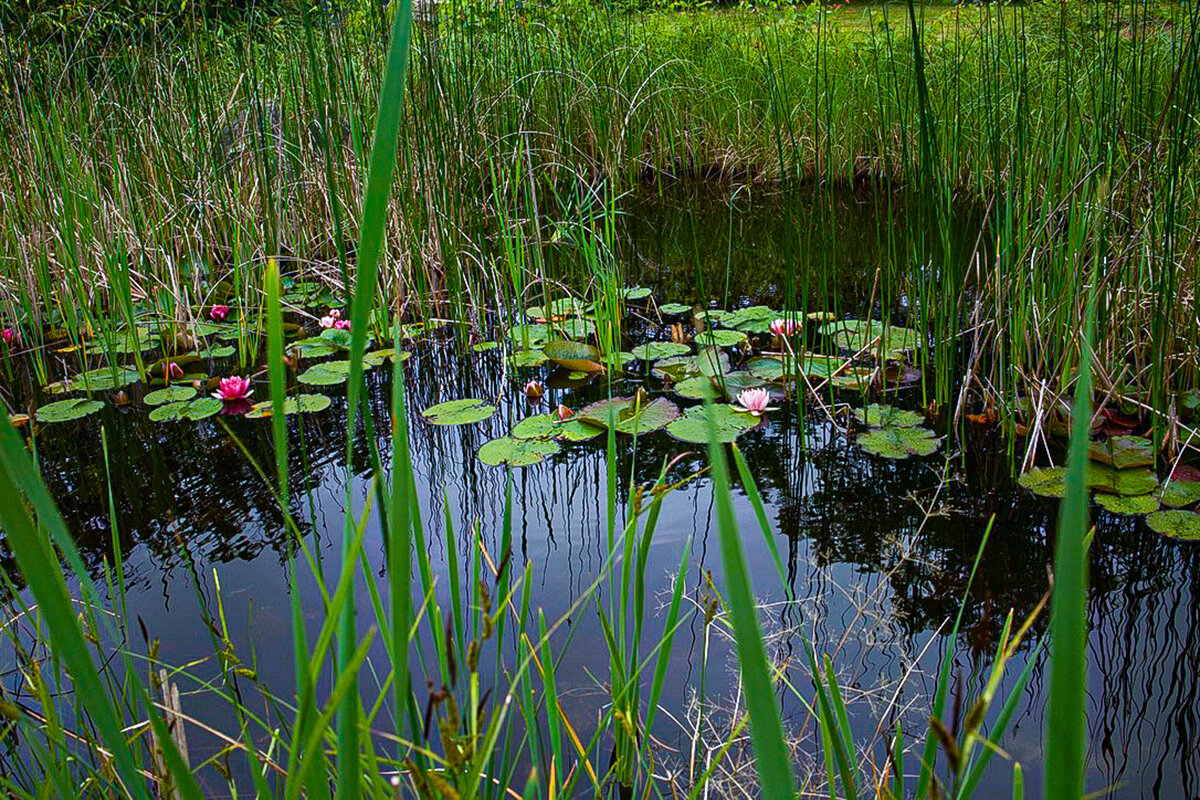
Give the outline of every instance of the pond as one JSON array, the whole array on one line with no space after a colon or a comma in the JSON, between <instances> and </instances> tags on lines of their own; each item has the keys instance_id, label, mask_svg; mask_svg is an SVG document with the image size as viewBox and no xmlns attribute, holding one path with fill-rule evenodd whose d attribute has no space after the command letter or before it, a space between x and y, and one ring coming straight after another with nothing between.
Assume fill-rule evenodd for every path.
<instances>
[{"instance_id":1,"label":"pond","mask_svg":"<svg viewBox=\"0 0 1200 800\"><path fill-rule=\"evenodd\" d=\"M751 494L734 473L734 509L767 633L776 657L804 662L803 642L832 657L859 742L876 749L900 721L905 730L922 730L954 616L964 608L954 659L954 698L986 683L1007 614L1034 625L1005 672L1001 694L1013 687L1027 663L1033 666L1002 745L1024 768L1027 792L1041 794L1046 612L1037 613L1050 585L1057 503L1015 482L1013 444L995 424L968 425L948 437L944 416L927 418L919 371L910 370L885 398L863 398L864 375L802 405L776 390L762 416L740 415L736 440L763 501L772 536L764 540ZM208 619L223 618L238 656L275 695L289 698L294 688L288 559L301 557L267 480L273 461L270 421L223 415L192 421L155 422L137 400L75 421L43 426L36 440L40 468L95 576L112 553L111 492L121 545L129 614L160 646L159 657L209 679L217 674ZM685 415L700 401L678 394L684 378L706 374L694 362L673 375L668 347L652 365L642 357L599 375L552 375L552 364L517 366L516 323L535 333L539 323L518 309L510 321L469 341L457 325L435 326L406 342L405 396L417 488L439 606L448 609L452 564L466 577L476 531L491 555L501 554L507 492L511 491L512 562L530 571L532 604L551 621L567 614L558 679L563 706L585 740L607 696L605 635L593 603L572 607L600 575L607 552L607 436L553 443L523 467L488 466L479 460L485 443L511 434L521 420L565 407L578 414L607 396L665 398ZM697 190L662 200L624 199L617 250L627 285L652 291L629 293L623 349L669 341L672 323L693 336L693 304L713 301L711 309L781 308L789 288L838 298L837 319L860 319L877 304L876 274L912 257L912 245L895 219L904 205L854 193L809 193L791 202L814 204L801 215L784 214L780 196L743 193L732 201ZM1115 514L1093 503L1089 653L1090 791L1117 798L1174 798L1200 795L1197 702L1200 697L1200 548L1153 532L1141 516ZM647 557L647 652L662 636L663 614L687 544L685 603L704 603L722 573L707 452L677 428L616 436L616 491L622 514L666 466L671 483ZM330 572L338 569L348 483L357 519L372 502L373 462L364 432L346 458L344 385L308 386L334 398L327 409L289 416L292 509L309 549ZM687 776L727 737L739 700L732 642L698 614L676 636L655 735L661 772ZM776 317L751 311L715 331L733 331L724 372L790 368L749 358L782 348L765 326ZM390 361L366 376L381 462L389 464ZM236 722L226 701L185 683L182 709L217 730L233 731ZM798 745L801 768L815 769L818 743L796 698L784 695L785 722ZM922 430L914 454L899 458L870 453L867 428ZM459 425L434 425L423 411L466 397L497 408L485 418ZM298 597L313 638L322 620L322 598L307 569L299 569ZM914 423L859 421L840 407L862 408L879 401L914 415ZM835 345L838 331L824 318L797 322L809 344ZM1011 770L998 757L986 777L981 796L1010 794ZM193 764L222 750L222 742L198 729L188 733ZM729 753L727 782L748 774L749 742ZM373 515L363 537L373 563L383 563L384 544ZM200 778L215 797L228 790L213 770ZM961 229L979 231L978 210L965 207ZM536 404L524 391L531 379L545 385ZM991 532L968 592L973 565L990 524ZM359 583L358 608L370 608L371 594ZM974 248L977 237L965 234L955 248ZM5 654L9 690L20 688ZM755 355L740 352L742 338L755 342ZM894 323L903 323L903 298L897 298ZM378 643L367 659L387 660ZM799 666L792 677L811 689ZM770 545L783 561L781 581Z\"/></svg>"}]
</instances>

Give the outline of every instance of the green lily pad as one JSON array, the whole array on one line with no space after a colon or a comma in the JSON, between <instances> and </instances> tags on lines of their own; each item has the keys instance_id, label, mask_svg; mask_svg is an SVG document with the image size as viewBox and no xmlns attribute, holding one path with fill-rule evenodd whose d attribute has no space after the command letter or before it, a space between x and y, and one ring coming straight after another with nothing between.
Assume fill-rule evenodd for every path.
<instances>
[{"instance_id":1,"label":"green lily pad","mask_svg":"<svg viewBox=\"0 0 1200 800\"><path fill-rule=\"evenodd\" d=\"M554 438L557 434L556 428L557 416L552 414L541 414L528 417L517 423L512 430L511 437L518 439L543 439Z\"/></svg>"},{"instance_id":2,"label":"green lily pad","mask_svg":"<svg viewBox=\"0 0 1200 800\"><path fill-rule=\"evenodd\" d=\"M740 435L758 426L762 419L748 413L736 411L733 407L725 404L718 405L698 406L689 409L683 416L667 424L667 433L675 438L689 443L704 444L710 442L710 421L715 430L716 442L732 442Z\"/></svg>"},{"instance_id":3,"label":"green lily pad","mask_svg":"<svg viewBox=\"0 0 1200 800\"><path fill-rule=\"evenodd\" d=\"M595 326L593 322L589 320L577 318L571 318L563 321L554 323L554 325L562 334L570 339L585 339L592 335L595 331Z\"/></svg>"},{"instance_id":4,"label":"green lily pad","mask_svg":"<svg viewBox=\"0 0 1200 800\"><path fill-rule=\"evenodd\" d=\"M718 348L709 347L699 351L695 357L696 365L700 373L711 378L718 379L732 371L729 356L723 351Z\"/></svg>"},{"instance_id":5,"label":"green lily pad","mask_svg":"<svg viewBox=\"0 0 1200 800\"><path fill-rule=\"evenodd\" d=\"M213 416L221 410L223 403L216 398L210 397L204 397L188 402L173 402L158 407L151 411L149 415L150 420L158 422L190 420L196 421Z\"/></svg>"},{"instance_id":6,"label":"green lily pad","mask_svg":"<svg viewBox=\"0 0 1200 800\"><path fill-rule=\"evenodd\" d=\"M580 316L583 312L583 303L576 298L566 297L553 300L548 307L540 306L533 306L526 309L526 316L534 320L544 320L557 317L574 316Z\"/></svg>"},{"instance_id":7,"label":"green lily pad","mask_svg":"<svg viewBox=\"0 0 1200 800\"><path fill-rule=\"evenodd\" d=\"M1168 508L1177 509L1193 505L1200 502L1200 482L1172 479L1165 481L1159 493L1159 498L1162 504Z\"/></svg>"},{"instance_id":8,"label":"green lily pad","mask_svg":"<svg viewBox=\"0 0 1200 800\"><path fill-rule=\"evenodd\" d=\"M864 391L868 389L872 371L864 368L847 368L837 375L828 379L830 384L836 389L854 391Z\"/></svg>"},{"instance_id":9,"label":"green lily pad","mask_svg":"<svg viewBox=\"0 0 1200 800\"><path fill-rule=\"evenodd\" d=\"M918 413L880 404L872 404L863 409L853 409L853 414L860 423L872 428L887 427L914 427L920 425L923 421L923 417Z\"/></svg>"},{"instance_id":10,"label":"green lily pad","mask_svg":"<svg viewBox=\"0 0 1200 800\"><path fill-rule=\"evenodd\" d=\"M894 426L872 430L858 437L858 443L868 452L884 457L897 459L914 455L925 456L936 452L940 446L940 441L931 430L918 427L899 427Z\"/></svg>"},{"instance_id":11,"label":"green lily pad","mask_svg":"<svg viewBox=\"0 0 1200 800\"><path fill-rule=\"evenodd\" d=\"M590 423L573 417L565 421L556 423L558 437L570 441L576 442L587 441L605 433L605 428Z\"/></svg>"},{"instance_id":12,"label":"green lily pad","mask_svg":"<svg viewBox=\"0 0 1200 800\"><path fill-rule=\"evenodd\" d=\"M675 315L687 313L692 310L692 306L679 303L666 303L659 306L660 313L661 312L668 315Z\"/></svg>"},{"instance_id":13,"label":"green lily pad","mask_svg":"<svg viewBox=\"0 0 1200 800\"><path fill-rule=\"evenodd\" d=\"M331 342L321 337L314 337L293 343L290 347L290 351L303 358L315 358L326 357L338 352L338 348ZM229 348L231 352L232 355L233 348Z\"/></svg>"},{"instance_id":14,"label":"green lily pad","mask_svg":"<svg viewBox=\"0 0 1200 800\"><path fill-rule=\"evenodd\" d=\"M652 292L651 289L643 287L630 287L623 290L623 295L626 300L639 300L650 296Z\"/></svg>"},{"instance_id":15,"label":"green lily pad","mask_svg":"<svg viewBox=\"0 0 1200 800\"><path fill-rule=\"evenodd\" d=\"M723 329L714 329L700 333L695 336L695 342L698 346L707 347L730 347L738 345L748 340L746 335L743 331L721 328Z\"/></svg>"},{"instance_id":16,"label":"green lily pad","mask_svg":"<svg viewBox=\"0 0 1200 800\"><path fill-rule=\"evenodd\" d=\"M528 348L538 348L545 344L550 338L550 330L547 324L533 324L515 325L509 332L509 338L517 345Z\"/></svg>"},{"instance_id":17,"label":"green lily pad","mask_svg":"<svg viewBox=\"0 0 1200 800\"><path fill-rule=\"evenodd\" d=\"M626 367L630 363L638 359L630 352L621 351L617 352L612 352L602 355L602 362L610 369L620 370Z\"/></svg>"},{"instance_id":18,"label":"green lily pad","mask_svg":"<svg viewBox=\"0 0 1200 800\"><path fill-rule=\"evenodd\" d=\"M776 311L766 306L757 305L719 315L714 321L726 328L730 328L749 333L765 333L769 331L771 322L780 316Z\"/></svg>"},{"instance_id":19,"label":"green lily pad","mask_svg":"<svg viewBox=\"0 0 1200 800\"><path fill-rule=\"evenodd\" d=\"M332 401L330 397L320 394L299 394L285 398L283 405L283 415L289 415L300 413L314 413L322 411L328 408ZM271 416L273 412L273 404L271 400L266 400L253 405L245 416L249 418L262 418Z\"/></svg>"},{"instance_id":20,"label":"green lily pad","mask_svg":"<svg viewBox=\"0 0 1200 800\"><path fill-rule=\"evenodd\" d=\"M821 329L821 334L833 336L835 343L840 349L855 352L862 350L872 343L877 337L882 337L881 346L887 358L899 358L907 352L917 349L921 345L919 333L912 329L896 326L885 327L883 323L872 320L843 320L826 324ZM878 348L872 346L872 351Z\"/></svg>"},{"instance_id":21,"label":"green lily pad","mask_svg":"<svg viewBox=\"0 0 1200 800\"><path fill-rule=\"evenodd\" d=\"M1158 488L1159 484L1156 476L1147 469L1116 470L1111 467L1090 462L1087 469L1088 484L1092 488L1105 492L1126 496L1149 494Z\"/></svg>"},{"instance_id":22,"label":"green lily pad","mask_svg":"<svg viewBox=\"0 0 1200 800\"><path fill-rule=\"evenodd\" d=\"M396 359L397 354L395 348L384 348L375 350L364 354L363 361L364 366L368 368L374 368L380 366L386 361ZM402 362L408 359L412 354L407 351L401 351L398 359Z\"/></svg>"},{"instance_id":23,"label":"green lily pad","mask_svg":"<svg viewBox=\"0 0 1200 800\"><path fill-rule=\"evenodd\" d=\"M1159 500L1153 495L1143 495L1128 497L1106 493L1098 493L1094 496L1098 504L1110 512L1129 515L1141 515L1150 514L1157 511L1159 507Z\"/></svg>"},{"instance_id":24,"label":"green lily pad","mask_svg":"<svg viewBox=\"0 0 1200 800\"><path fill-rule=\"evenodd\" d=\"M588 373L601 371L602 367L599 362L601 357L600 351L587 343L564 340L555 340L546 343L543 349L545 356L559 365L569 370Z\"/></svg>"},{"instance_id":25,"label":"green lily pad","mask_svg":"<svg viewBox=\"0 0 1200 800\"><path fill-rule=\"evenodd\" d=\"M34 416L39 422L48 423L64 422L79 419L94 413L104 407L104 401L79 398L52 402L36 409Z\"/></svg>"},{"instance_id":26,"label":"green lily pad","mask_svg":"<svg viewBox=\"0 0 1200 800\"><path fill-rule=\"evenodd\" d=\"M712 380L705 376L694 376L685 379L675 384L673 390L676 394L689 399L704 400L702 399L715 400L720 396L720 392L713 384Z\"/></svg>"},{"instance_id":27,"label":"green lily pad","mask_svg":"<svg viewBox=\"0 0 1200 800\"><path fill-rule=\"evenodd\" d=\"M662 428L679 416L679 408L664 398L659 398L653 401L642 400L643 405L638 406L634 398L612 398L591 404L580 410L576 416L583 421L607 429L612 423L616 432L627 434L645 434Z\"/></svg>"},{"instance_id":28,"label":"green lily pad","mask_svg":"<svg viewBox=\"0 0 1200 800\"><path fill-rule=\"evenodd\" d=\"M144 398L144 404L151 406L156 406L168 403L186 401L192 399L197 393L195 387L183 385L173 385L148 393Z\"/></svg>"},{"instance_id":29,"label":"green lily pad","mask_svg":"<svg viewBox=\"0 0 1200 800\"><path fill-rule=\"evenodd\" d=\"M338 348L345 350L349 350L351 346L352 335L349 329L328 328L321 331L319 338L328 342Z\"/></svg>"},{"instance_id":30,"label":"green lily pad","mask_svg":"<svg viewBox=\"0 0 1200 800\"><path fill-rule=\"evenodd\" d=\"M1146 520L1149 527L1157 533L1173 538L1185 540L1200 540L1200 514L1188 511L1174 510L1160 511L1149 515Z\"/></svg>"},{"instance_id":31,"label":"green lily pad","mask_svg":"<svg viewBox=\"0 0 1200 800\"><path fill-rule=\"evenodd\" d=\"M106 391L127 386L138 380L139 376L135 369L120 367L114 369L107 367L101 367L80 374L63 383L48 388L59 393L71 391Z\"/></svg>"},{"instance_id":32,"label":"green lily pad","mask_svg":"<svg viewBox=\"0 0 1200 800\"><path fill-rule=\"evenodd\" d=\"M430 407L421 412L423 416L433 424L442 425L457 425L474 423L488 419L495 413L496 407L474 398L467 398L440 403Z\"/></svg>"},{"instance_id":33,"label":"green lily pad","mask_svg":"<svg viewBox=\"0 0 1200 800\"><path fill-rule=\"evenodd\" d=\"M473 352L486 352L495 349L499 346L497 342L493 341L487 341L474 344L471 348Z\"/></svg>"},{"instance_id":34,"label":"green lily pad","mask_svg":"<svg viewBox=\"0 0 1200 800\"><path fill-rule=\"evenodd\" d=\"M631 352L637 358L643 361L653 361L664 358L684 355L691 352L691 348L687 345L674 342L649 342L632 348Z\"/></svg>"},{"instance_id":35,"label":"green lily pad","mask_svg":"<svg viewBox=\"0 0 1200 800\"><path fill-rule=\"evenodd\" d=\"M545 439L517 439L509 437L501 437L487 442L478 450L478 457L484 463L491 466L506 464L513 467L522 467L539 463L549 456L560 452L561 448L556 441Z\"/></svg>"},{"instance_id":36,"label":"green lily pad","mask_svg":"<svg viewBox=\"0 0 1200 800\"><path fill-rule=\"evenodd\" d=\"M697 374L698 369L695 358L689 355L682 355L663 358L655 361L651 373L658 379L671 383L677 383Z\"/></svg>"},{"instance_id":37,"label":"green lily pad","mask_svg":"<svg viewBox=\"0 0 1200 800\"><path fill-rule=\"evenodd\" d=\"M350 362L345 360L319 363L302 372L298 377L299 382L308 385L319 385L324 386L342 384L348 379L350 368Z\"/></svg>"},{"instance_id":38,"label":"green lily pad","mask_svg":"<svg viewBox=\"0 0 1200 800\"><path fill-rule=\"evenodd\" d=\"M230 345L216 345L197 351L197 355L203 358L208 358L212 359L221 358L225 358L234 355L236 351L234 347Z\"/></svg>"},{"instance_id":39,"label":"green lily pad","mask_svg":"<svg viewBox=\"0 0 1200 800\"><path fill-rule=\"evenodd\" d=\"M1142 437L1128 436L1114 436L1103 442L1090 442L1088 449L1089 457L1101 463L1120 469L1153 466L1156 462L1156 457L1151 440Z\"/></svg>"},{"instance_id":40,"label":"green lily pad","mask_svg":"<svg viewBox=\"0 0 1200 800\"><path fill-rule=\"evenodd\" d=\"M518 351L510 355L509 360L514 367L523 368L538 367L544 364L548 359L543 351L531 349Z\"/></svg>"},{"instance_id":41,"label":"green lily pad","mask_svg":"<svg viewBox=\"0 0 1200 800\"><path fill-rule=\"evenodd\" d=\"M1067 471L1066 467L1050 467L1033 469L1021 475L1018 480L1019 485L1041 496L1062 498L1065 494L1065 482Z\"/></svg>"},{"instance_id":42,"label":"green lily pad","mask_svg":"<svg viewBox=\"0 0 1200 800\"><path fill-rule=\"evenodd\" d=\"M765 382L748 371L741 370L726 373L722 376L714 376L711 380L717 384L723 389L725 396L730 402L734 402L740 393L748 389L763 387Z\"/></svg>"}]
</instances>

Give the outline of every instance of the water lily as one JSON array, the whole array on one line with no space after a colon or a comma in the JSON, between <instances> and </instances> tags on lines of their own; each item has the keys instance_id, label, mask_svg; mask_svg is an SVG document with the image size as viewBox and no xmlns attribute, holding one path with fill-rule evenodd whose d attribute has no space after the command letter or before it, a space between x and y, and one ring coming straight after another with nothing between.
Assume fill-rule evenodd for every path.
<instances>
[{"instance_id":1,"label":"water lily","mask_svg":"<svg viewBox=\"0 0 1200 800\"><path fill-rule=\"evenodd\" d=\"M574 411L564 405L559 404L556 411L558 417L560 421L565 421L574 416Z\"/></svg>"},{"instance_id":2,"label":"water lily","mask_svg":"<svg viewBox=\"0 0 1200 800\"><path fill-rule=\"evenodd\" d=\"M332 329L337 321L331 316L327 316L320 317L319 322L320 327L324 329Z\"/></svg>"},{"instance_id":3,"label":"water lily","mask_svg":"<svg viewBox=\"0 0 1200 800\"><path fill-rule=\"evenodd\" d=\"M0 338L6 346L12 346L20 341L20 335L18 329L11 327L5 327L0 334Z\"/></svg>"},{"instance_id":4,"label":"water lily","mask_svg":"<svg viewBox=\"0 0 1200 800\"><path fill-rule=\"evenodd\" d=\"M319 323L323 329L349 330L350 326L350 321L341 319L342 313L339 309L329 309L326 315L320 318Z\"/></svg>"},{"instance_id":5,"label":"water lily","mask_svg":"<svg viewBox=\"0 0 1200 800\"><path fill-rule=\"evenodd\" d=\"M781 338L788 338L795 334L797 327L796 321L792 319L779 318L772 321L769 326L770 332L775 336Z\"/></svg>"},{"instance_id":6,"label":"water lily","mask_svg":"<svg viewBox=\"0 0 1200 800\"><path fill-rule=\"evenodd\" d=\"M543 384L536 380L531 380L525 385L524 389L527 399L535 404L540 401L545 391Z\"/></svg>"},{"instance_id":7,"label":"water lily","mask_svg":"<svg viewBox=\"0 0 1200 800\"><path fill-rule=\"evenodd\" d=\"M333 328L337 330L349 330L351 326L350 320L335 320L333 324Z\"/></svg>"},{"instance_id":8,"label":"water lily","mask_svg":"<svg viewBox=\"0 0 1200 800\"><path fill-rule=\"evenodd\" d=\"M742 410L755 416L759 416L766 412L774 409L769 406L770 398L770 394L768 390L760 388L743 390L738 396L737 400Z\"/></svg>"},{"instance_id":9,"label":"water lily","mask_svg":"<svg viewBox=\"0 0 1200 800\"><path fill-rule=\"evenodd\" d=\"M238 376L233 376L221 379L217 390L212 396L226 403L231 403L237 401L243 401L250 397L253 393L250 379Z\"/></svg>"},{"instance_id":10,"label":"water lily","mask_svg":"<svg viewBox=\"0 0 1200 800\"><path fill-rule=\"evenodd\" d=\"M178 379L183 377L184 373L182 367L176 362L172 361L162 366L164 380Z\"/></svg>"},{"instance_id":11,"label":"water lily","mask_svg":"<svg viewBox=\"0 0 1200 800\"><path fill-rule=\"evenodd\" d=\"M209 317L214 321L221 322L225 320L229 312L230 308L226 305L216 304L211 307L209 311Z\"/></svg>"}]
</instances>

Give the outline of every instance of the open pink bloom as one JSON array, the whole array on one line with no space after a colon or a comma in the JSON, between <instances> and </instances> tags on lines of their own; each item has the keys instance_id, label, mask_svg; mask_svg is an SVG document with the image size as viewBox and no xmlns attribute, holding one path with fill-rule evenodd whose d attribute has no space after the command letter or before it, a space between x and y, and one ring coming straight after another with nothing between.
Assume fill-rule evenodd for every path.
<instances>
[{"instance_id":1,"label":"open pink bloom","mask_svg":"<svg viewBox=\"0 0 1200 800\"><path fill-rule=\"evenodd\" d=\"M769 410L770 394L766 389L759 388L743 390L738 396L738 402L746 411L755 416L759 416L766 411Z\"/></svg>"},{"instance_id":2,"label":"open pink bloom","mask_svg":"<svg viewBox=\"0 0 1200 800\"><path fill-rule=\"evenodd\" d=\"M163 366L164 379L178 379L183 377L184 373L182 369L178 363L172 361Z\"/></svg>"},{"instance_id":3,"label":"open pink bloom","mask_svg":"<svg viewBox=\"0 0 1200 800\"><path fill-rule=\"evenodd\" d=\"M217 390L212 396L227 403L244 400L253 394L250 379L238 376L233 376L221 379Z\"/></svg>"},{"instance_id":4,"label":"open pink bloom","mask_svg":"<svg viewBox=\"0 0 1200 800\"><path fill-rule=\"evenodd\" d=\"M211 307L209 311L210 319L220 322L225 320L229 312L229 306L217 304Z\"/></svg>"},{"instance_id":5,"label":"open pink bloom","mask_svg":"<svg viewBox=\"0 0 1200 800\"><path fill-rule=\"evenodd\" d=\"M12 327L5 327L0 334L0 338L6 346L10 346L19 342L20 338L18 330Z\"/></svg>"},{"instance_id":6,"label":"open pink bloom","mask_svg":"<svg viewBox=\"0 0 1200 800\"><path fill-rule=\"evenodd\" d=\"M769 328L771 333L777 337L783 338L792 336L796 332L797 326L795 320L780 318L771 322Z\"/></svg>"},{"instance_id":7,"label":"open pink bloom","mask_svg":"<svg viewBox=\"0 0 1200 800\"><path fill-rule=\"evenodd\" d=\"M333 316L324 316L319 319L319 324L321 328L326 329L334 328L337 321Z\"/></svg>"},{"instance_id":8,"label":"open pink bloom","mask_svg":"<svg viewBox=\"0 0 1200 800\"><path fill-rule=\"evenodd\" d=\"M333 328L337 330L349 330L351 326L350 321L346 320L335 320L333 324Z\"/></svg>"},{"instance_id":9,"label":"open pink bloom","mask_svg":"<svg viewBox=\"0 0 1200 800\"><path fill-rule=\"evenodd\" d=\"M337 320L341 318L341 311L338 309L330 309L328 312L328 316L333 319Z\"/></svg>"}]
</instances>

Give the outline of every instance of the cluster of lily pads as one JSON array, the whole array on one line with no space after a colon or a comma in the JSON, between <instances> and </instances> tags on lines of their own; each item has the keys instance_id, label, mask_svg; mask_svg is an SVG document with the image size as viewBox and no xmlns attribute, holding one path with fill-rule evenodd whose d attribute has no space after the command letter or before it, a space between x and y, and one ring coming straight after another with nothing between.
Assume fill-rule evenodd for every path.
<instances>
[{"instance_id":1,"label":"cluster of lily pads","mask_svg":"<svg viewBox=\"0 0 1200 800\"><path fill-rule=\"evenodd\" d=\"M1196 510L1200 503L1200 474L1179 468L1165 481L1160 482L1154 470L1157 460L1152 441L1143 437L1133 436L1111 436L1105 440L1091 442L1086 473L1088 487L1095 491L1095 502L1110 512L1129 515L1145 515L1148 527L1161 534L1178 539L1200 540L1200 514ZM1020 485L1042 496L1061 497L1065 494L1066 467L1049 467L1030 470L1019 478Z\"/></svg>"},{"instance_id":2,"label":"cluster of lily pads","mask_svg":"<svg viewBox=\"0 0 1200 800\"><path fill-rule=\"evenodd\" d=\"M662 382L666 391L688 401L712 401L683 410L668 397L651 398L642 388L633 396L605 399L574 411L560 406L556 412L533 416L519 422L509 435L487 442L478 453L486 464L524 466L537 463L560 451L562 441L580 441L598 436L611 427L618 434L646 434L661 430L682 442L706 444L714 431L718 441L729 442L760 425L773 400L781 399L799 380L842 389L865 390L879 355L895 382L916 372L902 360L920 345L916 331L867 321L840 321L823 311L794 320L767 306L753 306L732 311L712 310L672 303L648 307L645 313L657 313L672 339L643 342L627 351L605 352L592 344L597 321L592 309L576 298L566 297L526 309L525 318L507 332L517 349L509 355L509 364L520 369L555 367L547 382L566 389L582 386L605 372L650 375ZM874 405L861 416L871 430L859 438L870 451L893 459L936 452L941 441L921 425L920 415ZM469 398L439 404L422 412L433 424L465 424L489 418L496 409L483 401ZM803 350L807 329L835 345L841 354L823 354ZM650 291L639 287L625 290L625 301L648 299ZM692 314L695 332L691 337L672 318ZM544 388L536 379L525 387L530 400L540 400Z\"/></svg>"}]
</instances>

